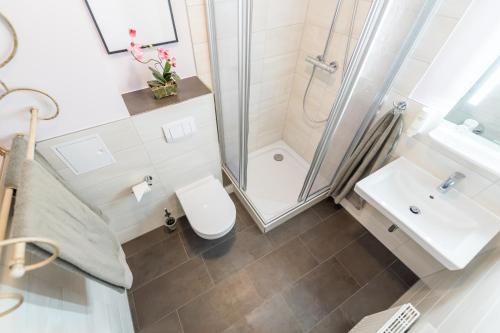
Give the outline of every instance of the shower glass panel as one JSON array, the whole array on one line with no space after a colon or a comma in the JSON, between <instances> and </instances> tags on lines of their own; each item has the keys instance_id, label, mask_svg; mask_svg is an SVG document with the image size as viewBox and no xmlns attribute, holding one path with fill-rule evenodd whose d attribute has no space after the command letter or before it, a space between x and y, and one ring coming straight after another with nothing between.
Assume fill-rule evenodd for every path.
<instances>
[{"instance_id":1,"label":"shower glass panel","mask_svg":"<svg viewBox=\"0 0 500 333\"><path fill-rule=\"evenodd\" d=\"M427 15L435 0L412 0L402 1L380 0L339 0L335 1L307 0L207 0L211 53L218 122L224 169L234 178L237 193L261 224L262 229L268 230L302 211L314 202L326 197L336 170L360 132L369 124L389 85L416 37L414 23L423 23L421 13Z\"/></svg>"},{"instance_id":2,"label":"shower glass panel","mask_svg":"<svg viewBox=\"0 0 500 333\"><path fill-rule=\"evenodd\" d=\"M309 193L313 195L330 187L334 176L345 156L351 152L358 140L375 115L383 101L402 63L410 51L419 33L426 22L436 4L435 0L408 0L404 1L390 1L387 6L384 17L380 24L357 80L351 92L351 97L345 105L345 116L339 121L335 131L326 142L327 150L316 177ZM394 101L388 101L390 105Z\"/></svg>"},{"instance_id":3,"label":"shower glass panel","mask_svg":"<svg viewBox=\"0 0 500 333\"><path fill-rule=\"evenodd\" d=\"M239 31L240 27L239 8L239 0L214 0L207 3L207 8L209 15L216 19L209 21L210 38L216 47L212 49L212 63L214 80L219 87L215 92L216 107L218 111L217 115L220 137L221 152L223 156L223 162L227 171L231 174L236 182L240 183L241 137L240 130L241 118L239 92L239 57L240 53L239 48Z\"/></svg>"},{"instance_id":4,"label":"shower glass panel","mask_svg":"<svg viewBox=\"0 0 500 333\"><path fill-rule=\"evenodd\" d=\"M320 1L314 0L270 1L254 0L253 5L251 52L251 76L249 116L247 185L246 194L262 218L268 222L300 204L298 199L313 161L314 152L323 133L328 116L342 82L344 70L369 12L371 1L361 0Z\"/></svg>"}]
</instances>

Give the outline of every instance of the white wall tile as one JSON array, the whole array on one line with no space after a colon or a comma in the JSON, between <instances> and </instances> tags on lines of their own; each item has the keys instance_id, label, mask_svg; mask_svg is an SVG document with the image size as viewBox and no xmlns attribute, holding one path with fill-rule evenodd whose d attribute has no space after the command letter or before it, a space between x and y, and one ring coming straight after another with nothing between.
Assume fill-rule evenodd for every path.
<instances>
[{"instance_id":1,"label":"white wall tile","mask_svg":"<svg viewBox=\"0 0 500 333\"><path fill-rule=\"evenodd\" d=\"M194 44L193 49L198 76L201 74L210 74L211 70L210 59L210 55L208 42L204 42L202 43Z\"/></svg>"},{"instance_id":2,"label":"white wall tile","mask_svg":"<svg viewBox=\"0 0 500 333\"><path fill-rule=\"evenodd\" d=\"M163 124L183 118L192 116L195 117L196 126L201 127L207 124L215 124L215 117L213 101L213 96L210 94L195 98L179 104L174 105L173 107L167 107L132 117L132 121L138 132L143 142L164 137L164 135L161 127Z\"/></svg>"},{"instance_id":3,"label":"white wall tile","mask_svg":"<svg viewBox=\"0 0 500 333\"><path fill-rule=\"evenodd\" d=\"M213 152L218 146L218 139L216 126L214 124L210 124L197 129L197 131L193 135L176 142L169 143L163 138L156 139L148 141L145 145L145 148L153 164L157 164L161 162L190 152L195 149L202 147Z\"/></svg>"},{"instance_id":4,"label":"white wall tile","mask_svg":"<svg viewBox=\"0 0 500 333\"><path fill-rule=\"evenodd\" d=\"M291 25L300 23L304 23L307 11L308 0L275 0L271 1L268 1L267 28L270 29L278 27Z\"/></svg>"},{"instance_id":5,"label":"white wall tile","mask_svg":"<svg viewBox=\"0 0 500 333\"><path fill-rule=\"evenodd\" d=\"M100 136L111 153L119 152L128 149L138 146L142 143L138 134L130 119L121 120L84 130L37 143L37 149L56 170L67 168L67 165L53 152L52 147L58 144L78 139L87 136L96 134Z\"/></svg>"},{"instance_id":6,"label":"white wall tile","mask_svg":"<svg viewBox=\"0 0 500 333\"><path fill-rule=\"evenodd\" d=\"M285 54L299 50L302 33L303 24L297 24L289 26L280 27L266 31L265 52L266 56L269 57Z\"/></svg>"},{"instance_id":7,"label":"white wall tile","mask_svg":"<svg viewBox=\"0 0 500 333\"><path fill-rule=\"evenodd\" d=\"M456 18L452 18L445 16L438 15L433 18L423 33L417 46L413 52L413 58L429 63L432 61L446 41L458 21Z\"/></svg>"},{"instance_id":8,"label":"white wall tile","mask_svg":"<svg viewBox=\"0 0 500 333\"><path fill-rule=\"evenodd\" d=\"M213 97L210 93L203 96L136 116L129 119L46 141L40 144L40 152L57 166L58 158L51 155L50 146L89 134L99 133L112 152L117 163L82 175L76 175L66 167L57 171L83 199L102 209L110 219L110 226L118 235L121 241L129 240L162 224L162 208L167 207L176 214L182 214L182 210L175 198L174 190L211 174L220 180L221 170ZM167 143L161 129L163 124L190 116L194 117L198 129L193 135L175 143ZM146 194L141 202L137 202L131 191L132 186L143 181L145 175L151 175L153 179L152 192Z\"/></svg>"},{"instance_id":9,"label":"white wall tile","mask_svg":"<svg viewBox=\"0 0 500 333\"><path fill-rule=\"evenodd\" d=\"M189 5L187 7L188 11L188 15L190 23L191 33L191 37L193 45L200 43L206 43L208 40L206 15L205 10L205 5Z\"/></svg>"},{"instance_id":10,"label":"white wall tile","mask_svg":"<svg viewBox=\"0 0 500 333\"><path fill-rule=\"evenodd\" d=\"M443 0L440 7L438 11L438 15L448 16L449 17L456 18L460 18L464 13L472 1L473 0Z\"/></svg>"},{"instance_id":11,"label":"white wall tile","mask_svg":"<svg viewBox=\"0 0 500 333\"><path fill-rule=\"evenodd\" d=\"M119 152L113 154L116 161L114 164L83 174L79 175L74 174L69 168L58 170L59 174L75 189L91 186L97 186L102 182L126 174L132 170L139 170L144 169L151 165L149 158L143 146L139 146Z\"/></svg>"},{"instance_id":12,"label":"white wall tile","mask_svg":"<svg viewBox=\"0 0 500 333\"><path fill-rule=\"evenodd\" d=\"M416 85L422 77L429 66L429 63L419 60L412 58L407 58L401 69L399 71L394 83L394 90L401 94L405 96L409 96L413 90Z\"/></svg>"},{"instance_id":13,"label":"white wall tile","mask_svg":"<svg viewBox=\"0 0 500 333\"><path fill-rule=\"evenodd\" d=\"M129 170L126 174L101 181L98 185L91 185L87 187L78 188L78 195L87 202L92 204L95 206L101 206L111 202L128 198L133 196L131 187L144 181L145 176L153 176L153 184L152 188L153 192L161 189L161 184L152 166L143 169Z\"/></svg>"}]
</instances>

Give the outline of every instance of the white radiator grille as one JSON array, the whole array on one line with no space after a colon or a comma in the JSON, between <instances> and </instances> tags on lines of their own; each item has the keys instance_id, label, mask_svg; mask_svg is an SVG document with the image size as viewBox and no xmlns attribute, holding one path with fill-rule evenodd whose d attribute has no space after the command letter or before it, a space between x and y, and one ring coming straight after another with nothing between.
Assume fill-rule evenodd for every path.
<instances>
[{"instance_id":1,"label":"white radiator grille","mask_svg":"<svg viewBox=\"0 0 500 333\"><path fill-rule=\"evenodd\" d=\"M407 331L420 315L417 309L408 303L401 306L392 308L384 311L367 316L360 321L349 333L403 333Z\"/></svg>"},{"instance_id":2,"label":"white radiator grille","mask_svg":"<svg viewBox=\"0 0 500 333\"><path fill-rule=\"evenodd\" d=\"M410 328L411 325L416 321L420 314L412 305L408 303L400 307L400 308L384 325L377 333L403 333Z\"/></svg>"}]
</instances>

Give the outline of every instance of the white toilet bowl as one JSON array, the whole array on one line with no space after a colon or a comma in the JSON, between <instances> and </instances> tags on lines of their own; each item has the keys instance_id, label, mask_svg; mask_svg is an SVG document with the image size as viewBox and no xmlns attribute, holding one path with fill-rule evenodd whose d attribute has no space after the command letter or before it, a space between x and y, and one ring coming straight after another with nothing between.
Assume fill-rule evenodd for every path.
<instances>
[{"instance_id":1,"label":"white toilet bowl","mask_svg":"<svg viewBox=\"0 0 500 333\"><path fill-rule=\"evenodd\" d=\"M236 217L236 210L234 204L220 182L211 175L187 186L176 190L176 194L182 206L192 228L197 235L205 239L216 239L222 237L231 231L235 223Z\"/></svg>"}]
</instances>

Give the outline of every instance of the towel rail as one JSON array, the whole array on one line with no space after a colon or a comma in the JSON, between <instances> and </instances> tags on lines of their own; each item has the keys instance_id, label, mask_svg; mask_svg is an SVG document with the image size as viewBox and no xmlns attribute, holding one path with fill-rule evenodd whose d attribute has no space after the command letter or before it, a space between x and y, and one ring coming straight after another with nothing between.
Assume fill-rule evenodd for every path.
<instances>
[{"instance_id":1,"label":"towel rail","mask_svg":"<svg viewBox=\"0 0 500 333\"><path fill-rule=\"evenodd\" d=\"M21 306L24 301L24 297L22 294L16 293L3 293L1 294L0 295L0 299L9 299L16 300L17 302L9 308L6 310L0 312L0 317L4 316L14 311Z\"/></svg>"},{"instance_id":2,"label":"towel rail","mask_svg":"<svg viewBox=\"0 0 500 333\"><path fill-rule=\"evenodd\" d=\"M2 203L0 207L0 251L3 246L14 245L13 256L8 264L11 276L15 278L19 278L23 276L25 272L45 266L57 258L59 254L59 247L57 243L49 239L40 237L24 237L5 239L12 201L14 189L8 186L4 192ZM43 243L52 247L52 255L42 261L29 265L25 265L25 251L27 243ZM38 109L33 106L30 110L30 122L28 142L26 156L26 160L34 160L35 148L36 130L38 118Z\"/></svg>"},{"instance_id":3,"label":"towel rail","mask_svg":"<svg viewBox=\"0 0 500 333\"><path fill-rule=\"evenodd\" d=\"M14 245L14 255L9 266L11 276L17 278L22 276L27 271L33 270L44 266L56 259L59 254L59 247L55 242L49 239L37 237L25 237L5 239L12 201L15 189L11 187L6 187L4 193L0 207L0 255L3 246L10 245ZM38 242L44 243L52 247L52 255L49 257L37 263L25 266L25 250L27 242ZM33 160L35 153L36 129L38 113L38 109L31 107L30 125L27 154L27 159ZM0 96L0 100L11 93L19 91L26 91L38 93L44 95L54 103L56 110L55 114L43 119L48 120L56 118L59 114L60 110L57 101L50 95L40 90L31 88L22 88L10 89L0 80L0 86L5 90ZM0 63L0 68L4 66L12 60L16 53L18 46L17 34L13 26L7 18L0 12L0 20L6 24L12 35L13 41L13 46L12 50L6 59ZM14 311L21 306L24 300L24 296L21 293L13 292L7 293L0 293L0 299L9 299L18 300L15 304L6 310L0 311L0 318ZM9 150L0 146L0 156L4 158L8 154ZM3 173L4 162L0 171Z\"/></svg>"}]
</instances>

